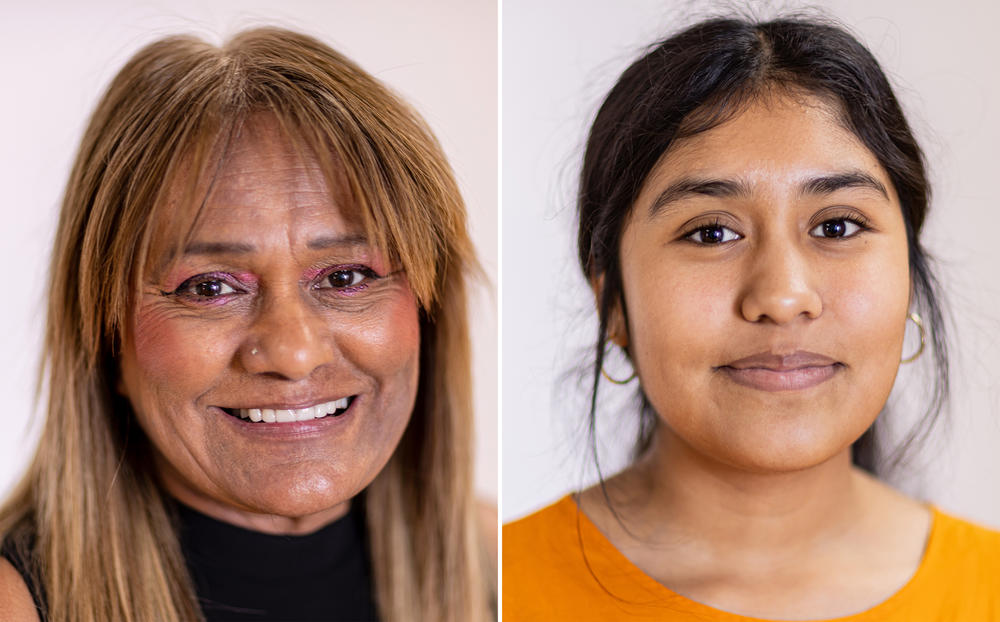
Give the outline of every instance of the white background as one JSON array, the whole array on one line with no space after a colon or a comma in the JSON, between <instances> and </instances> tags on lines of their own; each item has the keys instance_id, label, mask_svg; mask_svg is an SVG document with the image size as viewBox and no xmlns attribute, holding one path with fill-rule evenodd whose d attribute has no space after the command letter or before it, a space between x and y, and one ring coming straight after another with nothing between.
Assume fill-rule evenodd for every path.
<instances>
[{"instance_id":1,"label":"white background","mask_svg":"<svg viewBox=\"0 0 1000 622\"><path fill-rule=\"evenodd\" d=\"M590 297L575 261L574 189L587 128L603 96L644 46L708 14L711 3L656 0L602 1L562 1L504 0L502 22L502 376L502 519L510 521L594 480L584 432L586 383L579 383L572 369L589 360L596 328ZM1000 528L1000 373L1000 212L996 187L1000 166L1000 76L995 29L1000 13L995 2L928 3L899 0L846 0L813 2L847 25L868 45L887 71L928 159L934 196L923 239L938 261L946 299L953 311L953 396L946 422L895 480L902 488L951 512ZM631 438L629 427L609 419L617 413L626 422L632 414L613 398L602 411L606 417L600 434L606 474L621 462L622 439ZM927 368L925 360L902 368L892 401L904 402ZM765 18L800 4L752 2L752 13ZM602 391L620 396L635 390L635 383L620 389L604 382ZM894 413L897 423L918 409L901 402ZM619 365L621 378L632 370Z\"/></svg>"},{"instance_id":2,"label":"white background","mask_svg":"<svg viewBox=\"0 0 1000 622\"><path fill-rule=\"evenodd\" d=\"M4 218L0 233L0 260L5 278L0 318L0 391L5 405L0 415L0 495L6 493L20 475L33 450L38 416L32 402L44 311L44 283L59 204L71 162L88 117L105 85L135 51L155 38L180 32L194 32L216 43L244 27L266 24L285 26L319 37L402 94L426 119L445 148L469 207L472 235L491 285L476 288L472 315L477 423L476 489L484 498L497 498L497 303L494 291L497 269L497 10L496 0L424 0L417 2L386 0L308 2L303 0L243 1L236 0L68 1L3 3L0 15L0 56L3 60L0 93L0 208Z\"/></svg>"}]
</instances>

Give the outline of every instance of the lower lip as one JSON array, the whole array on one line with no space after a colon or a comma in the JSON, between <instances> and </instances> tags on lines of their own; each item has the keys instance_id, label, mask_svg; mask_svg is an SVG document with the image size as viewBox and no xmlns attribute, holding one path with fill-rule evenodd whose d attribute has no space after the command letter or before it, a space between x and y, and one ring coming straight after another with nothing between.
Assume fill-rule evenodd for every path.
<instances>
[{"instance_id":1,"label":"lower lip","mask_svg":"<svg viewBox=\"0 0 1000 622\"><path fill-rule=\"evenodd\" d=\"M737 384L758 390L775 392L782 391L791 391L807 389L822 384L834 376L842 366L838 364L820 366L812 366L786 370L774 370L763 368L750 368L738 369L730 367L723 367L719 368L730 379Z\"/></svg>"},{"instance_id":2,"label":"lower lip","mask_svg":"<svg viewBox=\"0 0 1000 622\"><path fill-rule=\"evenodd\" d=\"M341 414L336 416L328 415L319 419L273 423L254 422L231 415L219 408L211 407L217 414L224 418L242 434L249 435L262 439L300 439L329 433L348 424L353 419L353 415L360 397L356 396L346 410Z\"/></svg>"}]
</instances>

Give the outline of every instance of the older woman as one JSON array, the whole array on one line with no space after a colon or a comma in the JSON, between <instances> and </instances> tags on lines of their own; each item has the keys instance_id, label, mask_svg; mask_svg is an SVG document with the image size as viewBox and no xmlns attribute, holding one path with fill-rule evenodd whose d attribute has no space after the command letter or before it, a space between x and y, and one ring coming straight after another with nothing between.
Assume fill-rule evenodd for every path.
<instances>
[{"instance_id":1,"label":"older woman","mask_svg":"<svg viewBox=\"0 0 1000 622\"><path fill-rule=\"evenodd\" d=\"M187 36L164 39L141 50L116 77L93 115L69 181L55 243L45 348L48 414L39 448L24 480L0 511L4 557L0 564L0 609L21 620L477 620L489 617L488 549L477 528L471 485L471 405L464 281L475 265L460 195L439 147L420 119L388 90L354 64L312 38L274 28L242 32L219 49Z\"/></svg>"},{"instance_id":2,"label":"older woman","mask_svg":"<svg viewBox=\"0 0 1000 622\"><path fill-rule=\"evenodd\" d=\"M609 413L618 420L637 420L634 458L622 472L504 528L504 620L671 620L684 621L837 620L841 622L996 619L1000 608L1000 534L958 519L894 491L876 477L886 458L872 441L900 365L927 356L936 372L922 423L934 420L947 392L948 364L937 288L919 237L928 209L929 190L920 149L876 59L840 26L798 18L758 22L738 18L705 20L654 45L623 73L600 107L587 140L578 199L579 263L595 294L599 327L593 350L590 427L593 432L599 390L631 384L639 408ZM907 326L919 337L904 347Z\"/></svg>"}]
</instances>

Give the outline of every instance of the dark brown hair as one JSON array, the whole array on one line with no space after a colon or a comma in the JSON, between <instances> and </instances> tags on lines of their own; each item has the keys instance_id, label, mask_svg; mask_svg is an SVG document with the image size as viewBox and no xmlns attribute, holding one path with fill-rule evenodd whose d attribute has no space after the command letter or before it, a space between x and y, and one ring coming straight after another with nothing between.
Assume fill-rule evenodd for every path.
<instances>
[{"instance_id":1,"label":"dark brown hair","mask_svg":"<svg viewBox=\"0 0 1000 622\"><path fill-rule=\"evenodd\" d=\"M597 399L611 312L620 305L625 310L619 256L622 231L644 181L657 162L679 138L703 132L734 116L774 88L808 93L832 102L843 123L876 157L898 193L906 229L914 303L928 324L935 375L925 414L892 456L882 455L877 446L876 422L853 446L853 461L873 473L902 459L902 450L926 436L947 400L949 372L943 312L927 255L918 238L928 210L930 193L923 156L885 74L872 54L843 27L813 19L789 18L763 22L729 18L705 20L654 45L622 74L596 114L587 142L578 195L578 248L580 265L589 282L603 282L598 302L599 326L595 347L589 420L592 453L597 460L595 431ZM657 418L646 398L640 393L642 404L635 454L640 454L650 446Z\"/></svg>"}]
</instances>

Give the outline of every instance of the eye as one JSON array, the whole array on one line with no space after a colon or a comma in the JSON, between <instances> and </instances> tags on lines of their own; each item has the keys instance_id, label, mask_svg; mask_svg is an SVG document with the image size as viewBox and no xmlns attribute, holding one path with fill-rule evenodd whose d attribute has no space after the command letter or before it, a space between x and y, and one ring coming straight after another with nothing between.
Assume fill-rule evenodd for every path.
<instances>
[{"instance_id":1,"label":"eye","mask_svg":"<svg viewBox=\"0 0 1000 622\"><path fill-rule=\"evenodd\" d=\"M369 279L375 277L374 272L368 269L358 268L344 269L336 269L324 276L316 286L317 289L346 289L359 286L363 284Z\"/></svg>"},{"instance_id":2,"label":"eye","mask_svg":"<svg viewBox=\"0 0 1000 622\"><path fill-rule=\"evenodd\" d=\"M712 225L700 226L684 237L698 244L715 245L725 243L741 239L743 237L731 229L717 224Z\"/></svg>"},{"instance_id":3,"label":"eye","mask_svg":"<svg viewBox=\"0 0 1000 622\"><path fill-rule=\"evenodd\" d=\"M183 283L175 290L175 294L201 298L215 298L231 294L237 293L237 290L223 280L215 278L206 278L201 276L197 276L189 279Z\"/></svg>"},{"instance_id":4,"label":"eye","mask_svg":"<svg viewBox=\"0 0 1000 622\"><path fill-rule=\"evenodd\" d=\"M850 219L842 218L824 221L812 229L809 234L815 237L826 238L848 238L854 236L862 230L862 226L858 223Z\"/></svg>"}]
</instances>

